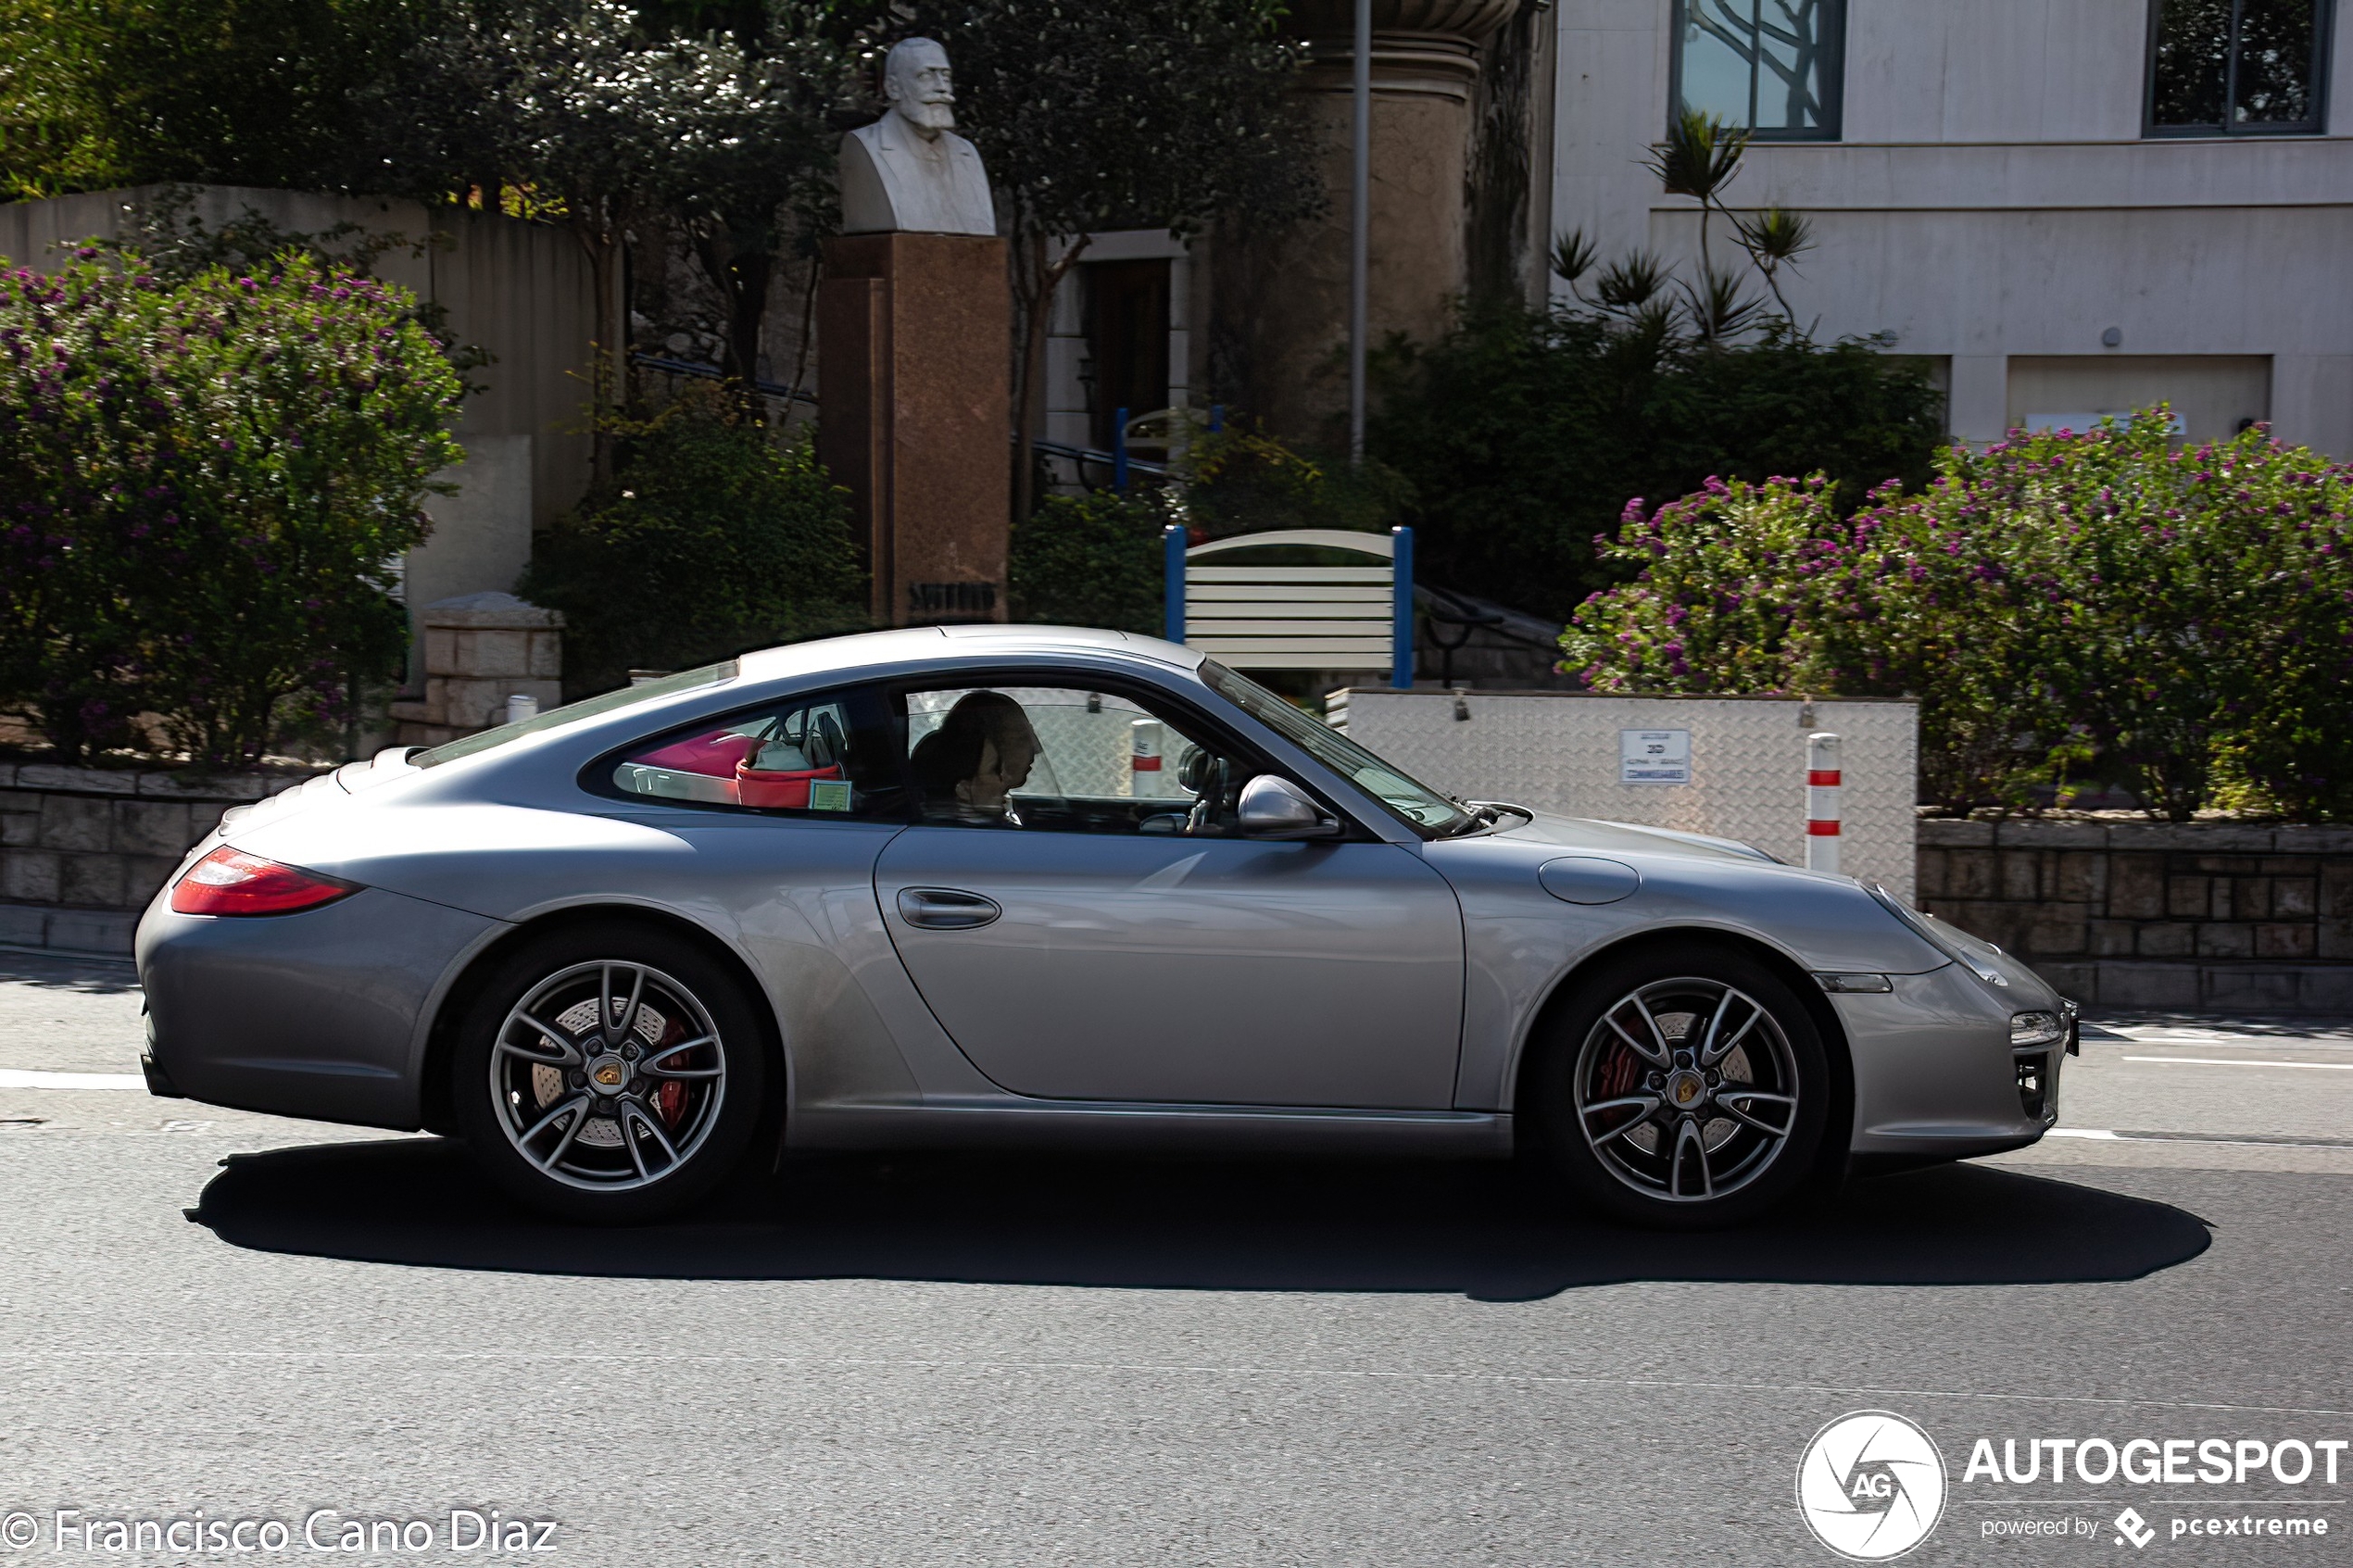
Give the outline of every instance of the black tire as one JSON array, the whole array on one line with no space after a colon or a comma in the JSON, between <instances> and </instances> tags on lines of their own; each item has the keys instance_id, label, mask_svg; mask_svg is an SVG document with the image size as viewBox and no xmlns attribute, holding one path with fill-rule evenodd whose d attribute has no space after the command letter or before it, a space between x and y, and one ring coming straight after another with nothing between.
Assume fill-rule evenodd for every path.
<instances>
[{"instance_id":1,"label":"black tire","mask_svg":"<svg viewBox=\"0 0 2353 1568\"><path fill-rule=\"evenodd\" d=\"M1699 1230L1744 1223L1785 1200L1811 1175L1823 1135L1831 1086L1822 1040L1811 1015L1789 985L1767 964L1729 945L1697 942L1641 949L1603 962L1530 1045L1538 1053L1528 1083L1538 1158L1587 1205L1618 1220L1656 1228Z\"/></svg>"},{"instance_id":2,"label":"black tire","mask_svg":"<svg viewBox=\"0 0 2353 1568\"><path fill-rule=\"evenodd\" d=\"M473 1159L500 1187L522 1203L564 1219L595 1223L638 1223L673 1214L708 1196L740 1163L762 1118L770 1075L767 1035L739 981L692 942L648 924L616 921L566 928L524 943L502 958L458 1028L450 1078L453 1119Z\"/></svg>"}]
</instances>

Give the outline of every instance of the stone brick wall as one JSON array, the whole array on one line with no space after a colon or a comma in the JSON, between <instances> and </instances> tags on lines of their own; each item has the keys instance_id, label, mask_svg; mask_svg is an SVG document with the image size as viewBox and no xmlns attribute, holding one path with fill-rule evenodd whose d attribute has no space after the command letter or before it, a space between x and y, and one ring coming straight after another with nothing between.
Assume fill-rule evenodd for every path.
<instances>
[{"instance_id":1,"label":"stone brick wall","mask_svg":"<svg viewBox=\"0 0 2353 1568\"><path fill-rule=\"evenodd\" d=\"M2122 822L1964 822L1925 819L1918 826L1920 907L2017 954L2080 1003L2115 1008L2353 1013L2353 828Z\"/></svg>"},{"instance_id":2,"label":"stone brick wall","mask_svg":"<svg viewBox=\"0 0 2353 1568\"><path fill-rule=\"evenodd\" d=\"M0 944L126 953L136 919L192 844L214 828L223 811L302 782L301 774L246 774L199 778L179 773L0 763Z\"/></svg>"}]
</instances>

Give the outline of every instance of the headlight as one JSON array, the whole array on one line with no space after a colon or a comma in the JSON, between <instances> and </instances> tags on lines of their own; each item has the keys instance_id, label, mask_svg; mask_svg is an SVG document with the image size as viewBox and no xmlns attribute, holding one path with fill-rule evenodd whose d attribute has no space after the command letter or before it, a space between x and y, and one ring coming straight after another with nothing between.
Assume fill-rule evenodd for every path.
<instances>
[{"instance_id":1,"label":"headlight","mask_svg":"<svg viewBox=\"0 0 2353 1568\"><path fill-rule=\"evenodd\" d=\"M2029 1010L2013 1013L2010 1022L2011 1041L2014 1048L2027 1048L2057 1043L2065 1036L2066 1027L2059 1014L2045 1010Z\"/></svg>"},{"instance_id":2,"label":"headlight","mask_svg":"<svg viewBox=\"0 0 2353 1568\"><path fill-rule=\"evenodd\" d=\"M2001 949L1908 907L1878 884L1865 884L1868 892L1893 915L1929 944L1993 985L2007 988L2010 983L1995 960L2005 957Z\"/></svg>"}]
</instances>

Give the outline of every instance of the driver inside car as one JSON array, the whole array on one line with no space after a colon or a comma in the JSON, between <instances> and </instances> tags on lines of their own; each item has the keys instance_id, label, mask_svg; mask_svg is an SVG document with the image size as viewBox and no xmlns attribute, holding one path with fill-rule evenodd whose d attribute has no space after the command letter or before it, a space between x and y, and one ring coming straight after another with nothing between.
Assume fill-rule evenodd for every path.
<instances>
[{"instance_id":1,"label":"driver inside car","mask_svg":"<svg viewBox=\"0 0 2353 1568\"><path fill-rule=\"evenodd\" d=\"M1018 826L1021 819L1009 803L1009 794L1027 782L1042 746L1027 717L1018 702L1000 692L977 691L959 698L937 730L918 743L909 759L929 810L972 820L994 820Z\"/></svg>"}]
</instances>

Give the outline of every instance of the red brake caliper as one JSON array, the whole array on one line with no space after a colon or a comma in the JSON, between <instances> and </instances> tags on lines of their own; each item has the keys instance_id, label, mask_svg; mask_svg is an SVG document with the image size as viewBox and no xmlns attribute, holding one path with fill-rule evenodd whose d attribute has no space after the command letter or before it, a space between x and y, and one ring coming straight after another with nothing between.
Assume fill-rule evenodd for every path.
<instances>
[{"instance_id":1,"label":"red brake caliper","mask_svg":"<svg viewBox=\"0 0 2353 1568\"><path fill-rule=\"evenodd\" d=\"M1641 1065L1634 1054L1623 1042L1614 1043L1610 1053L1600 1065L1592 1098L1596 1103L1623 1097L1629 1093L1640 1077ZM1636 1115L1635 1108L1627 1108L1627 1116Z\"/></svg>"},{"instance_id":2,"label":"red brake caliper","mask_svg":"<svg viewBox=\"0 0 2353 1568\"><path fill-rule=\"evenodd\" d=\"M684 1080L665 1079L659 1085L654 1097L654 1106L669 1129L674 1132L686 1110L688 1086ZM674 1044L686 1035L682 1021L671 1020L665 1026L657 1052ZM667 1064L673 1067L679 1065L677 1059L667 1059Z\"/></svg>"}]
</instances>

